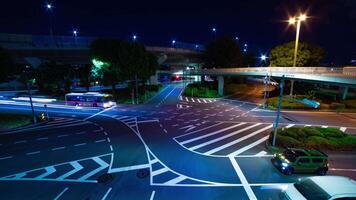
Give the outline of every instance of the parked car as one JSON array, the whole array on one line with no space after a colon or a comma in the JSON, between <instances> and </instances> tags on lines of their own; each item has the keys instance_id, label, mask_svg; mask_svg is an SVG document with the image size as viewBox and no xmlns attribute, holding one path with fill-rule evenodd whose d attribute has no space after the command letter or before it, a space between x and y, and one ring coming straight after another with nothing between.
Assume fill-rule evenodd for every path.
<instances>
[{"instance_id":1,"label":"parked car","mask_svg":"<svg viewBox=\"0 0 356 200\"><path fill-rule=\"evenodd\" d=\"M274 154L274 156L271 160L275 167L280 170L283 174L289 175L293 173L315 173L319 175L325 175L328 170L328 156L324 153L318 150L310 150L293 148L289 148L281 153Z\"/></svg>"},{"instance_id":2,"label":"parked car","mask_svg":"<svg viewBox=\"0 0 356 200\"><path fill-rule=\"evenodd\" d=\"M356 200L356 181L352 179L346 177L338 176L316 176L314 177L310 177L301 179L297 182L293 184L288 184L286 188L281 192L280 197L283 200Z\"/></svg>"}]
</instances>

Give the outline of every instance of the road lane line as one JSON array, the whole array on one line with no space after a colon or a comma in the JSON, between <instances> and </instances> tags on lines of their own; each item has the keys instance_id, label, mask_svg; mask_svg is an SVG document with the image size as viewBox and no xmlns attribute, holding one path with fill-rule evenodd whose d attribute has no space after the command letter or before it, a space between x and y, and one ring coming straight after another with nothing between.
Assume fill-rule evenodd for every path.
<instances>
[{"instance_id":1,"label":"road lane line","mask_svg":"<svg viewBox=\"0 0 356 200\"><path fill-rule=\"evenodd\" d=\"M271 128L272 128L273 125L272 124L268 126L254 132L250 134L233 141L220 146L216 148L210 150L204 153L204 155L210 155L219 151L226 148L231 146L240 142L256 135L262 132Z\"/></svg>"},{"instance_id":2,"label":"road lane line","mask_svg":"<svg viewBox=\"0 0 356 200\"><path fill-rule=\"evenodd\" d=\"M155 191L152 191L150 198L150 200L153 200L155 195Z\"/></svg>"},{"instance_id":3,"label":"road lane line","mask_svg":"<svg viewBox=\"0 0 356 200\"><path fill-rule=\"evenodd\" d=\"M230 126L226 128L215 131L208 134L197 137L190 139L180 142L182 145L198 140L214 135L228 130L235 128L242 125L247 124L245 123L240 123L232 126Z\"/></svg>"},{"instance_id":4,"label":"road lane line","mask_svg":"<svg viewBox=\"0 0 356 200\"><path fill-rule=\"evenodd\" d=\"M202 128L202 129L197 130L181 135L174 138L178 139L180 137L181 137L192 134L198 132L211 128L222 124L224 123L220 122L215 124L214 124L210 126ZM176 125L171 125L173 126L177 125L178 127L178 124L174 124Z\"/></svg>"},{"instance_id":5,"label":"road lane line","mask_svg":"<svg viewBox=\"0 0 356 200\"><path fill-rule=\"evenodd\" d=\"M124 167L122 167L111 169L110 168L109 173L114 173L127 171L136 170L148 168L150 167L150 164L142 164L140 165L136 165Z\"/></svg>"},{"instance_id":6,"label":"road lane line","mask_svg":"<svg viewBox=\"0 0 356 200\"><path fill-rule=\"evenodd\" d=\"M334 168L329 168L329 170L334 171L349 171L356 172L356 169L348 169Z\"/></svg>"},{"instance_id":7,"label":"road lane line","mask_svg":"<svg viewBox=\"0 0 356 200\"><path fill-rule=\"evenodd\" d=\"M75 133L77 135L81 135L86 133L86 131L84 131ZM97 132L102 131L100 129L99 130L95 130L92 132Z\"/></svg>"},{"instance_id":8,"label":"road lane line","mask_svg":"<svg viewBox=\"0 0 356 200\"><path fill-rule=\"evenodd\" d=\"M165 182L165 183L162 184L172 185L170 184L176 184L186 179L187 177L183 175L181 175L177 177Z\"/></svg>"},{"instance_id":9,"label":"road lane line","mask_svg":"<svg viewBox=\"0 0 356 200\"><path fill-rule=\"evenodd\" d=\"M1 157L0 160L3 160L13 158L13 156L9 156L5 157Z\"/></svg>"},{"instance_id":10,"label":"road lane line","mask_svg":"<svg viewBox=\"0 0 356 200\"><path fill-rule=\"evenodd\" d=\"M67 148L63 146L63 147L52 148L52 151L61 150Z\"/></svg>"},{"instance_id":11,"label":"road lane line","mask_svg":"<svg viewBox=\"0 0 356 200\"><path fill-rule=\"evenodd\" d=\"M267 140L268 140L269 136L269 135L266 136L246 146L242 148L237 150L237 151L231 153L227 156L233 156L233 157L242 153L253 147L258 145ZM266 153L265 151L264 153Z\"/></svg>"},{"instance_id":12,"label":"road lane line","mask_svg":"<svg viewBox=\"0 0 356 200\"><path fill-rule=\"evenodd\" d=\"M37 141L46 140L49 138L47 137L41 137L43 138L38 138L36 139Z\"/></svg>"},{"instance_id":13,"label":"road lane line","mask_svg":"<svg viewBox=\"0 0 356 200\"><path fill-rule=\"evenodd\" d=\"M67 187L55 197L54 200L58 200L69 188Z\"/></svg>"},{"instance_id":14,"label":"road lane line","mask_svg":"<svg viewBox=\"0 0 356 200\"><path fill-rule=\"evenodd\" d=\"M100 158L99 157L95 157L91 159L96 162L96 163L100 165L101 166L97 168L86 174L77 180L85 180L96 174L102 170L110 166L110 165Z\"/></svg>"},{"instance_id":15,"label":"road lane line","mask_svg":"<svg viewBox=\"0 0 356 200\"><path fill-rule=\"evenodd\" d=\"M105 200L111 191L113 189L110 187L105 194L101 200Z\"/></svg>"},{"instance_id":16,"label":"road lane line","mask_svg":"<svg viewBox=\"0 0 356 200\"><path fill-rule=\"evenodd\" d=\"M17 141L13 143L15 144L19 144L28 142L25 140L20 140L22 141Z\"/></svg>"},{"instance_id":17,"label":"road lane line","mask_svg":"<svg viewBox=\"0 0 356 200\"><path fill-rule=\"evenodd\" d=\"M110 144L111 141L110 138L108 136L107 140Z\"/></svg>"},{"instance_id":18,"label":"road lane line","mask_svg":"<svg viewBox=\"0 0 356 200\"><path fill-rule=\"evenodd\" d=\"M62 134L64 135L59 135L56 137L60 138L63 137L67 137L69 135L66 134Z\"/></svg>"},{"instance_id":19,"label":"road lane line","mask_svg":"<svg viewBox=\"0 0 356 200\"><path fill-rule=\"evenodd\" d=\"M230 160L236 173L238 176L250 200L257 200L257 198L254 193L246 178L243 173L241 169L236 161L234 157L229 157Z\"/></svg>"},{"instance_id":20,"label":"road lane line","mask_svg":"<svg viewBox=\"0 0 356 200\"><path fill-rule=\"evenodd\" d=\"M193 150L206 146L210 144L215 143L222 140L233 136L237 134L253 128L262 124L258 123L253 125L252 125L239 130L233 132L229 134L225 135L222 136L208 141L194 146L189 148L189 150L193 151Z\"/></svg>"},{"instance_id":21,"label":"road lane line","mask_svg":"<svg viewBox=\"0 0 356 200\"><path fill-rule=\"evenodd\" d=\"M158 162L158 159L156 158L152 160L149 162L152 164L154 164Z\"/></svg>"},{"instance_id":22,"label":"road lane line","mask_svg":"<svg viewBox=\"0 0 356 200\"><path fill-rule=\"evenodd\" d=\"M155 122L159 122L159 120L155 119L153 120L149 120L139 121L136 123L148 123Z\"/></svg>"},{"instance_id":23,"label":"road lane line","mask_svg":"<svg viewBox=\"0 0 356 200\"><path fill-rule=\"evenodd\" d=\"M103 139L102 140L98 140L94 142L96 143L105 142L107 140Z\"/></svg>"},{"instance_id":24,"label":"road lane line","mask_svg":"<svg viewBox=\"0 0 356 200\"><path fill-rule=\"evenodd\" d=\"M328 126L321 126L321 128L328 128Z\"/></svg>"},{"instance_id":25,"label":"road lane line","mask_svg":"<svg viewBox=\"0 0 356 200\"><path fill-rule=\"evenodd\" d=\"M110 150L113 151L113 148L111 144L110 146Z\"/></svg>"},{"instance_id":26,"label":"road lane line","mask_svg":"<svg viewBox=\"0 0 356 200\"><path fill-rule=\"evenodd\" d=\"M78 144L73 145L76 147L86 145L88 143L80 143Z\"/></svg>"},{"instance_id":27,"label":"road lane line","mask_svg":"<svg viewBox=\"0 0 356 200\"><path fill-rule=\"evenodd\" d=\"M34 151L36 152L32 152L26 153L26 155L30 155L39 154L41 152L39 151Z\"/></svg>"},{"instance_id":28,"label":"road lane line","mask_svg":"<svg viewBox=\"0 0 356 200\"><path fill-rule=\"evenodd\" d=\"M112 107L107 109L105 109L99 112L88 117L82 120L84 120L85 121L96 116L101 114L105 112L113 109L117 107L115 106Z\"/></svg>"},{"instance_id":29,"label":"road lane line","mask_svg":"<svg viewBox=\"0 0 356 200\"><path fill-rule=\"evenodd\" d=\"M154 171L152 171L152 177L166 172L170 170L169 169L165 167L158 170Z\"/></svg>"}]
</instances>

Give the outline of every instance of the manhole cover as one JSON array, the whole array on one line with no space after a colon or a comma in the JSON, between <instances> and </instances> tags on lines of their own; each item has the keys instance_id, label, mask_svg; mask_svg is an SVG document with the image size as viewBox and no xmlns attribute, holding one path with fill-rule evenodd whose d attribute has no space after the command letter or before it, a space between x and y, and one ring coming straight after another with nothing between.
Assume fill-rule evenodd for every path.
<instances>
[{"instance_id":1,"label":"manhole cover","mask_svg":"<svg viewBox=\"0 0 356 200\"><path fill-rule=\"evenodd\" d=\"M111 182L114 178L115 177L111 174L105 173L107 174L103 174L99 176L97 180L99 184L100 183L106 183Z\"/></svg>"},{"instance_id":2,"label":"manhole cover","mask_svg":"<svg viewBox=\"0 0 356 200\"><path fill-rule=\"evenodd\" d=\"M150 173L148 169L142 169L137 172L137 177L142 179L143 178L147 177L149 174Z\"/></svg>"}]
</instances>

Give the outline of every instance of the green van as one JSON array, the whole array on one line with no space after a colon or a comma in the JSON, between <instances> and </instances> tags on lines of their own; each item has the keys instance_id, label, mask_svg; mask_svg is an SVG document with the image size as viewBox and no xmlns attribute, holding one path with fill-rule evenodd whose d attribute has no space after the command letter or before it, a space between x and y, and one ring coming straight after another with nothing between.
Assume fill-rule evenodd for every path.
<instances>
[{"instance_id":1,"label":"green van","mask_svg":"<svg viewBox=\"0 0 356 200\"><path fill-rule=\"evenodd\" d=\"M328 156L324 153L318 150L310 150L293 148L289 148L280 153L274 154L272 161L273 165L283 173L287 175L294 173L315 173L319 175L325 175L328 170Z\"/></svg>"}]
</instances>

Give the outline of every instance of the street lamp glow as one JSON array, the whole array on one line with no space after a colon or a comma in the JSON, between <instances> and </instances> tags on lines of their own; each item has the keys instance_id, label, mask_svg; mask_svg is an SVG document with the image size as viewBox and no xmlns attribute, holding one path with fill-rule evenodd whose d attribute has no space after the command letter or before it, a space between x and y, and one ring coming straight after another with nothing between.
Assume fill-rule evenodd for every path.
<instances>
[{"instance_id":1,"label":"street lamp glow","mask_svg":"<svg viewBox=\"0 0 356 200\"><path fill-rule=\"evenodd\" d=\"M78 31L77 30L73 30L73 35L76 37L78 35Z\"/></svg>"},{"instance_id":2,"label":"street lamp glow","mask_svg":"<svg viewBox=\"0 0 356 200\"><path fill-rule=\"evenodd\" d=\"M172 40L172 41L173 46L176 42L176 40Z\"/></svg>"},{"instance_id":3,"label":"street lamp glow","mask_svg":"<svg viewBox=\"0 0 356 200\"><path fill-rule=\"evenodd\" d=\"M212 29L213 32L216 32L216 28L214 26Z\"/></svg>"},{"instance_id":4,"label":"street lamp glow","mask_svg":"<svg viewBox=\"0 0 356 200\"><path fill-rule=\"evenodd\" d=\"M50 4L48 4L46 5L47 9L52 9L52 5Z\"/></svg>"},{"instance_id":5,"label":"street lamp glow","mask_svg":"<svg viewBox=\"0 0 356 200\"><path fill-rule=\"evenodd\" d=\"M133 35L132 38L134 41L137 39L137 35Z\"/></svg>"},{"instance_id":6,"label":"street lamp glow","mask_svg":"<svg viewBox=\"0 0 356 200\"><path fill-rule=\"evenodd\" d=\"M238 41L240 39L238 37L234 37L236 38L234 39Z\"/></svg>"},{"instance_id":7,"label":"street lamp glow","mask_svg":"<svg viewBox=\"0 0 356 200\"><path fill-rule=\"evenodd\" d=\"M296 22L296 21L295 17L293 17L289 19L288 22L290 25L294 25Z\"/></svg>"},{"instance_id":8,"label":"street lamp glow","mask_svg":"<svg viewBox=\"0 0 356 200\"><path fill-rule=\"evenodd\" d=\"M266 61L267 57L266 55L262 54L260 57L261 61Z\"/></svg>"},{"instance_id":9,"label":"street lamp glow","mask_svg":"<svg viewBox=\"0 0 356 200\"><path fill-rule=\"evenodd\" d=\"M300 22L301 21L305 21L307 19L307 15L305 14L301 14L299 17Z\"/></svg>"}]
</instances>

